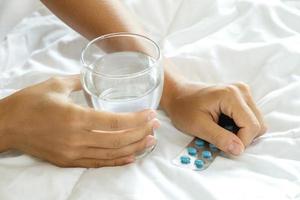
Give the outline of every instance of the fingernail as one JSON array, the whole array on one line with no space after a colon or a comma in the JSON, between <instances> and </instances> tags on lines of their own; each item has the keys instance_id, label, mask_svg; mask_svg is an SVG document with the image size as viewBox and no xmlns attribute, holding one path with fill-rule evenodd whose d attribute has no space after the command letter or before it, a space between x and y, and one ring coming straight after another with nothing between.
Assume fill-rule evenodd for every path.
<instances>
[{"instance_id":1,"label":"fingernail","mask_svg":"<svg viewBox=\"0 0 300 200\"><path fill-rule=\"evenodd\" d=\"M153 123L153 129L158 129L160 126L160 122L157 120L156 119Z\"/></svg>"},{"instance_id":2,"label":"fingernail","mask_svg":"<svg viewBox=\"0 0 300 200\"><path fill-rule=\"evenodd\" d=\"M155 111L151 111L148 116L148 121L150 121L156 117L156 112Z\"/></svg>"},{"instance_id":3,"label":"fingernail","mask_svg":"<svg viewBox=\"0 0 300 200\"><path fill-rule=\"evenodd\" d=\"M232 142L228 147L228 151L232 154L238 156L236 155L240 155L243 151L243 147L241 145L234 142Z\"/></svg>"},{"instance_id":4,"label":"fingernail","mask_svg":"<svg viewBox=\"0 0 300 200\"><path fill-rule=\"evenodd\" d=\"M134 162L135 158L132 156L130 156L130 157L126 159L126 163L130 163Z\"/></svg>"},{"instance_id":5,"label":"fingernail","mask_svg":"<svg viewBox=\"0 0 300 200\"><path fill-rule=\"evenodd\" d=\"M150 136L147 136L146 144L146 148L153 146L155 143L155 139L152 135L148 135Z\"/></svg>"}]
</instances>

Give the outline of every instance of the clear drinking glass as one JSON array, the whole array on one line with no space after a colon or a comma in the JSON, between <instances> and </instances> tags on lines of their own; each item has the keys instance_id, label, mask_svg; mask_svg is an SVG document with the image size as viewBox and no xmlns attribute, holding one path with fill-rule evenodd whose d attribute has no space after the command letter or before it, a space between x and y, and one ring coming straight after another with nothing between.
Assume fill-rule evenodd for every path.
<instances>
[{"instance_id":1,"label":"clear drinking glass","mask_svg":"<svg viewBox=\"0 0 300 200\"><path fill-rule=\"evenodd\" d=\"M82 52L81 56L81 60L83 64L83 68L81 72L81 80L87 99L92 107L97 110L101 110L113 112L135 112L147 109L155 109L158 107L162 93L163 85L163 68L161 62L160 50L158 46L153 40L141 35L130 33L113 33L101 36L89 42ZM154 146L138 153L137 158L143 157L154 149Z\"/></svg>"}]
</instances>

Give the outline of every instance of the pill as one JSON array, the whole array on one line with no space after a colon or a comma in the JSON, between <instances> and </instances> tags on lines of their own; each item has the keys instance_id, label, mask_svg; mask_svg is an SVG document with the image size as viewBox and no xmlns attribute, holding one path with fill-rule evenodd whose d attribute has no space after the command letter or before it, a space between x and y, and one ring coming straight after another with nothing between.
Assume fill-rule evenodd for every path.
<instances>
[{"instance_id":1,"label":"pill","mask_svg":"<svg viewBox=\"0 0 300 200\"><path fill-rule=\"evenodd\" d=\"M189 155L194 156L197 154L197 149L196 149L193 147L188 147L187 150Z\"/></svg>"},{"instance_id":2,"label":"pill","mask_svg":"<svg viewBox=\"0 0 300 200\"><path fill-rule=\"evenodd\" d=\"M212 157L212 155L210 151L203 151L202 153L202 157L206 159L211 159Z\"/></svg>"},{"instance_id":3,"label":"pill","mask_svg":"<svg viewBox=\"0 0 300 200\"><path fill-rule=\"evenodd\" d=\"M186 156L181 156L180 159L181 163L184 164L189 164L190 162L190 157Z\"/></svg>"},{"instance_id":4,"label":"pill","mask_svg":"<svg viewBox=\"0 0 300 200\"><path fill-rule=\"evenodd\" d=\"M200 159L198 159L194 161L195 166L199 169L203 168L204 164L204 161Z\"/></svg>"},{"instance_id":5,"label":"pill","mask_svg":"<svg viewBox=\"0 0 300 200\"><path fill-rule=\"evenodd\" d=\"M198 147L204 147L205 143L204 141L198 138L198 139L195 140L195 145Z\"/></svg>"},{"instance_id":6,"label":"pill","mask_svg":"<svg viewBox=\"0 0 300 200\"><path fill-rule=\"evenodd\" d=\"M214 152L218 151L218 149L215 145L211 144L209 144L209 146L210 150Z\"/></svg>"}]
</instances>

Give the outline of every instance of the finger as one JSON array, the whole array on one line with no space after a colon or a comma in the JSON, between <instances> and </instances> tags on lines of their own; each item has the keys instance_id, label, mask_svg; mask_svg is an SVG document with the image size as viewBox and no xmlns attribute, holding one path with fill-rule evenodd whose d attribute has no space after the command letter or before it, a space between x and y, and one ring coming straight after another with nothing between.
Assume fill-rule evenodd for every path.
<instances>
[{"instance_id":1,"label":"finger","mask_svg":"<svg viewBox=\"0 0 300 200\"><path fill-rule=\"evenodd\" d=\"M86 125L86 129L91 130L107 130L111 131L118 130L133 128L139 126L140 126L145 123L150 121L156 117L156 112L153 110L148 109L143 111L138 112L126 113L117 113L107 112L101 111L101 112L91 109L86 110L83 120L84 119Z\"/></svg>"},{"instance_id":2,"label":"finger","mask_svg":"<svg viewBox=\"0 0 300 200\"><path fill-rule=\"evenodd\" d=\"M267 130L267 127L263 119L261 112L257 107L252 98L253 97L249 97L249 99L248 99L247 103L255 115L256 117L259 122L261 128L260 129L258 135L259 136L263 135Z\"/></svg>"},{"instance_id":3,"label":"finger","mask_svg":"<svg viewBox=\"0 0 300 200\"><path fill-rule=\"evenodd\" d=\"M88 158L80 159L72 161L69 165L69 167L77 167L92 168L96 168L108 166L119 166L128 164L134 162L134 156L132 155L130 156L128 156L120 158L108 160L96 159L92 159Z\"/></svg>"},{"instance_id":4,"label":"finger","mask_svg":"<svg viewBox=\"0 0 300 200\"><path fill-rule=\"evenodd\" d=\"M240 83L236 83L233 85L236 85L242 92L243 96L251 110L252 110L260 124L261 129L260 130L258 136L259 136L265 133L267 129L267 127L264 121L263 116L261 112L258 108L251 94L251 92L250 88L246 84Z\"/></svg>"},{"instance_id":5,"label":"finger","mask_svg":"<svg viewBox=\"0 0 300 200\"><path fill-rule=\"evenodd\" d=\"M144 138L145 136L153 134L153 130L159 128L160 124L158 120L155 119L151 121L140 127L123 130L117 131L104 131L96 130L90 131L83 135L84 139L84 142L85 146L103 148L109 148L109 149L113 148L117 149L128 145L136 142Z\"/></svg>"},{"instance_id":6,"label":"finger","mask_svg":"<svg viewBox=\"0 0 300 200\"><path fill-rule=\"evenodd\" d=\"M55 91L61 93L70 93L73 91L77 91L81 89L82 89L82 87L80 81L79 75L68 75L70 76L58 77L54 77L50 78L47 82L49 87L51 91Z\"/></svg>"},{"instance_id":7,"label":"finger","mask_svg":"<svg viewBox=\"0 0 300 200\"><path fill-rule=\"evenodd\" d=\"M244 146L248 146L252 141L258 134L260 129L260 125L254 114L247 104L238 91L237 91L231 95L230 98L223 102L221 102L221 111L232 118L240 129L239 130L237 134L237 135L241 140L243 142Z\"/></svg>"},{"instance_id":8,"label":"finger","mask_svg":"<svg viewBox=\"0 0 300 200\"><path fill-rule=\"evenodd\" d=\"M149 135L143 139L139 141L119 149L109 149L97 148L93 148L89 147L84 150L83 150L82 154L83 158L106 159L114 159L127 156L136 154L136 153L141 151L154 145L155 145L156 141L154 137L155 136Z\"/></svg>"},{"instance_id":9,"label":"finger","mask_svg":"<svg viewBox=\"0 0 300 200\"><path fill-rule=\"evenodd\" d=\"M210 143L213 144L223 151L230 154L235 155L240 155L244 150L244 146L242 141L234 134L221 127L210 117L205 118L205 117L201 119L204 125L205 124L207 125L203 127L201 127L202 130L196 135L200 138L201 138Z\"/></svg>"}]
</instances>

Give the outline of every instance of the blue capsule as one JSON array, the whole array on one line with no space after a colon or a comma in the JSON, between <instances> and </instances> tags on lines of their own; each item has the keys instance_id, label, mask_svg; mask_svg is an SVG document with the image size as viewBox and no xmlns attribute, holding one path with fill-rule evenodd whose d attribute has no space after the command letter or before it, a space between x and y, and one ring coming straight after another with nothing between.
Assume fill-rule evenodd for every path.
<instances>
[{"instance_id":1,"label":"blue capsule","mask_svg":"<svg viewBox=\"0 0 300 200\"><path fill-rule=\"evenodd\" d=\"M198 159L194 161L195 166L199 169L200 169L204 167L204 161L200 159Z\"/></svg>"},{"instance_id":2,"label":"blue capsule","mask_svg":"<svg viewBox=\"0 0 300 200\"><path fill-rule=\"evenodd\" d=\"M205 141L202 140L198 138L195 140L195 144L197 147L201 147L200 148L205 146Z\"/></svg>"},{"instance_id":3,"label":"blue capsule","mask_svg":"<svg viewBox=\"0 0 300 200\"><path fill-rule=\"evenodd\" d=\"M194 156L197 154L197 149L196 149L193 147L188 147L187 150L189 155Z\"/></svg>"},{"instance_id":4,"label":"blue capsule","mask_svg":"<svg viewBox=\"0 0 300 200\"><path fill-rule=\"evenodd\" d=\"M210 150L214 152L218 151L218 149L215 145L211 144L209 144L209 146Z\"/></svg>"},{"instance_id":5,"label":"blue capsule","mask_svg":"<svg viewBox=\"0 0 300 200\"><path fill-rule=\"evenodd\" d=\"M189 158L191 157L185 156L181 156L180 159L181 163L184 164L189 164L191 159Z\"/></svg>"},{"instance_id":6,"label":"blue capsule","mask_svg":"<svg viewBox=\"0 0 300 200\"><path fill-rule=\"evenodd\" d=\"M212 157L212 153L209 151L203 151L202 153L202 157L205 159L211 159Z\"/></svg>"}]
</instances>

